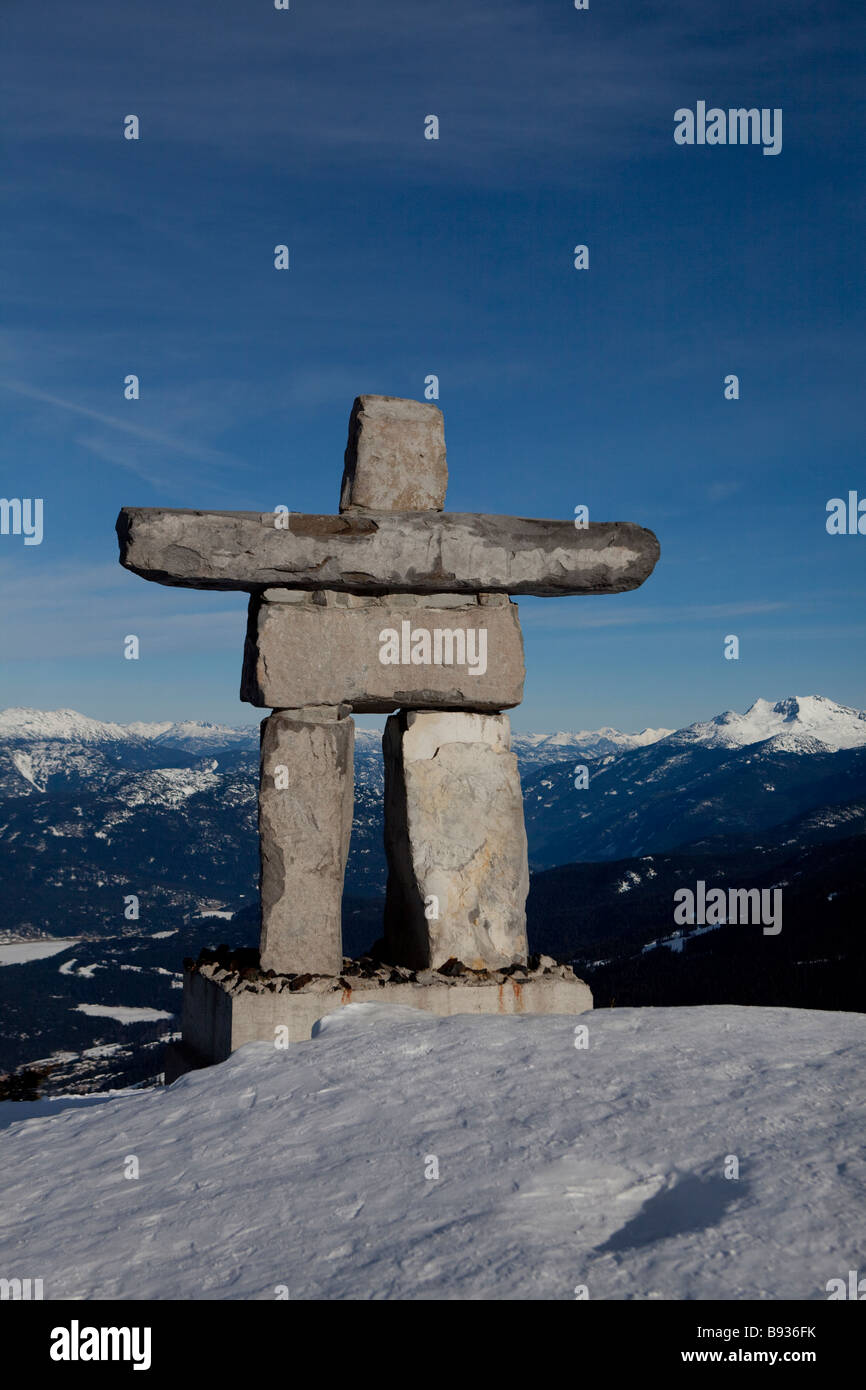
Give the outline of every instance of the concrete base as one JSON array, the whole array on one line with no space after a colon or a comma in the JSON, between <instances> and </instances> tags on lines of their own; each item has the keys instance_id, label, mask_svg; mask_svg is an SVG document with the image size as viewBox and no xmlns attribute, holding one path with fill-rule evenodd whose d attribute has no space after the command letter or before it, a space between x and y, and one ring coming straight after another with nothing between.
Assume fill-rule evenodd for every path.
<instances>
[{"instance_id":1,"label":"concrete base","mask_svg":"<svg viewBox=\"0 0 866 1390\"><path fill-rule=\"evenodd\" d=\"M594 1007L590 988L565 967L554 966L519 979L507 976L498 981L471 977L389 981L359 977L313 977L305 987L289 989L289 977L251 983L235 972L205 964L185 971L182 1016L182 1045L173 1045L171 1058L166 1059L166 1085L189 1069L223 1062L236 1049L251 1041L298 1042L309 1040L315 1021L349 1003L390 1003L406 1005L443 1017L461 1014L500 1015L528 1014L576 1015Z\"/></svg>"}]
</instances>

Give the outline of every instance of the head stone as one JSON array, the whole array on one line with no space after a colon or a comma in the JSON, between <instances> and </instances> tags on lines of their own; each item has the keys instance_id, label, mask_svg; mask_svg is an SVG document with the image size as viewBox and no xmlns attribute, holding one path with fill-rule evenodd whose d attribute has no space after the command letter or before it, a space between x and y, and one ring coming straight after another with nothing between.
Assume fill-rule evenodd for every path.
<instances>
[{"instance_id":1,"label":"head stone","mask_svg":"<svg viewBox=\"0 0 866 1390\"><path fill-rule=\"evenodd\" d=\"M356 398L351 412L340 500L340 512L443 510L448 478L442 412L434 404L387 396L366 395Z\"/></svg>"}]
</instances>

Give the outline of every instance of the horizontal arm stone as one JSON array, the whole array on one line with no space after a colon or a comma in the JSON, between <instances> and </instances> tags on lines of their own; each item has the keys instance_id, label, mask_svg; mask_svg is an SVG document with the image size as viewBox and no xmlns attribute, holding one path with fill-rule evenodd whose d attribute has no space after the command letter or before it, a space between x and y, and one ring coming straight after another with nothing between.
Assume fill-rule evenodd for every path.
<instances>
[{"instance_id":1,"label":"horizontal arm stone","mask_svg":"<svg viewBox=\"0 0 866 1390\"><path fill-rule=\"evenodd\" d=\"M593 523L581 530L568 521L426 511L331 515L291 514L285 529L271 513L123 508L117 522L121 564L146 579L173 586L221 590L255 590L275 586L370 593L399 592L494 592L541 595L618 593L639 587L653 570L660 548L654 533L633 523Z\"/></svg>"}]
</instances>

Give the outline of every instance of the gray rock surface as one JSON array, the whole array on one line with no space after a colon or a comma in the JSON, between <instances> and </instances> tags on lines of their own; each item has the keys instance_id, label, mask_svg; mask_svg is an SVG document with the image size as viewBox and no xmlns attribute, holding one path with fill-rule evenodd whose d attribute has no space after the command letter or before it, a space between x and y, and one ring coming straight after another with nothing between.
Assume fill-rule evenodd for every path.
<instances>
[{"instance_id":1,"label":"gray rock surface","mask_svg":"<svg viewBox=\"0 0 866 1390\"><path fill-rule=\"evenodd\" d=\"M338 974L342 964L341 897L352 822L354 723L336 707L312 709L282 710L263 721L261 731L261 769L259 803L259 823L261 862L261 966L278 972Z\"/></svg>"},{"instance_id":2,"label":"gray rock surface","mask_svg":"<svg viewBox=\"0 0 866 1390\"><path fill-rule=\"evenodd\" d=\"M340 512L380 510L443 510L448 479L442 411L433 404L387 396L365 395L356 398L351 412L340 500Z\"/></svg>"},{"instance_id":3,"label":"gray rock surface","mask_svg":"<svg viewBox=\"0 0 866 1390\"><path fill-rule=\"evenodd\" d=\"M436 968L453 957L473 969L498 968L527 958L525 907L529 881L522 798L516 757L510 750L510 722L506 715L404 711L388 718L383 743L385 759L385 840L389 869L385 916L384 955L388 961L417 969Z\"/></svg>"},{"instance_id":4,"label":"gray rock surface","mask_svg":"<svg viewBox=\"0 0 866 1390\"><path fill-rule=\"evenodd\" d=\"M455 708L496 711L521 703L525 668L517 606L502 595L503 604L480 604L475 596L443 595L417 599L410 595L358 596L332 591L266 590L262 596L251 597L240 698L254 705L277 708L344 701L357 712L389 713L402 707Z\"/></svg>"},{"instance_id":5,"label":"gray rock surface","mask_svg":"<svg viewBox=\"0 0 866 1390\"><path fill-rule=\"evenodd\" d=\"M659 555L659 543L652 532L631 523L592 523L583 530L569 522L473 514L426 512L384 512L331 516L291 514L285 529L271 513L194 511L151 508L123 508L117 522L121 564L145 578L170 585L221 590L255 590L272 586L372 593L403 592L495 592L544 595L623 592L639 586L651 572Z\"/></svg>"}]
</instances>

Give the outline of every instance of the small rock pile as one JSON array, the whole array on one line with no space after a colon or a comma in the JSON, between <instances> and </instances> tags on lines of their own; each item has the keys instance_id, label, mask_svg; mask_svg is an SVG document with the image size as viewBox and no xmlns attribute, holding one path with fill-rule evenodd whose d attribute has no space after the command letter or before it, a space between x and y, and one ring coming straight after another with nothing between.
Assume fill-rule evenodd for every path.
<instances>
[{"instance_id":1,"label":"small rock pile","mask_svg":"<svg viewBox=\"0 0 866 1390\"><path fill-rule=\"evenodd\" d=\"M187 971L198 972L220 984L228 993L253 992L327 994L333 991L351 991L362 983L432 985L499 985L510 981L520 985L549 975L570 981L576 978L571 967L545 955L531 955L525 965L511 964L499 969L473 969L454 957L434 969L413 970L408 967L388 965L365 955L357 960L344 958L340 975L301 973L278 974L273 969L261 970L259 952L251 948L233 949L225 944L214 949L202 949L197 960L187 956L183 965Z\"/></svg>"}]
</instances>

